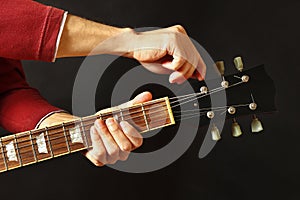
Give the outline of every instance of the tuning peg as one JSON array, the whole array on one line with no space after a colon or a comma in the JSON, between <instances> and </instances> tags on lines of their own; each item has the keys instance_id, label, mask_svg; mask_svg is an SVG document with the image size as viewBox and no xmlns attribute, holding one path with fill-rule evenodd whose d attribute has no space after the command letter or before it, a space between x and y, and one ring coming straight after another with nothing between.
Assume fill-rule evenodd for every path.
<instances>
[{"instance_id":1,"label":"tuning peg","mask_svg":"<svg viewBox=\"0 0 300 200\"><path fill-rule=\"evenodd\" d=\"M240 127L235 118L233 119L232 130L232 136L234 137L238 137L243 134L242 133L242 132Z\"/></svg>"},{"instance_id":2,"label":"tuning peg","mask_svg":"<svg viewBox=\"0 0 300 200\"><path fill-rule=\"evenodd\" d=\"M263 127L261 122L256 116L255 114L253 117L253 119L251 125L251 129L253 133L259 132L263 130Z\"/></svg>"},{"instance_id":3,"label":"tuning peg","mask_svg":"<svg viewBox=\"0 0 300 200\"><path fill-rule=\"evenodd\" d=\"M205 86L202 86L200 89L200 93L203 94L207 94L208 90L209 89Z\"/></svg>"},{"instance_id":4,"label":"tuning peg","mask_svg":"<svg viewBox=\"0 0 300 200\"><path fill-rule=\"evenodd\" d=\"M257 106L258 105L254 102L249 104L249 108L252 110L256 110Z\"/></svg>"},{"instance_id":5,"label":"tuning peg","mask_svg":"<svg viewBox=\"0 0 300 200\"><path fill-rule=\"evenodd\" d=\"M228 88L229 84L228 81L225 80L224 76L225 68L224 61L218 61L215 63L217 68L218 68L218 70L220 73L222 77L223 81L221 82L221 86L224 88Z\"/></svg>"},{"instance_id":6,"label":"tuning peg","mask_svg":"<svg viewBox=\"0 0 300 200\"><path fill-rule=\"evenodd\" d=\"M222 76L224 76L225 68L224 61L218 61L215 63L218 70Z\"/></svg>"},{"instance_id":7,"label":"tuning peg","mask_svg":"<svg viewBox=\"0 0 300 200\"><path fill-rule=\"evenodd\" d=\"M221 86L224 88L228 88L229 86L229 82L225 80L224 81L224 77L222 83L221 81Z\"/></svg>"},{"instance_id":8,"label":"tuning peg","mask_svg":"<svg viewBox=\"0 0 300 200\"><path fill-rule=\"evenodd\" d=\"M221 139L221 136L219 130L215 124L213 124L212 127L211 131L212 139L212 140L217 141Z\"/></svg>"},{"instance_id":9,"label":"tuning peg","mask_svg":"<svg viewBox=\"0 0 300 200\"><path fill-rule=\"evenodd\" d=\"M209 111L207 112L207 116L210 120L211 119L215 116L213 111Z\"/></svg>"},{"instance_id":10,"label":"tuning peg","mask_svg":"<svg viewBox=\"0 0 300 200\"><path fill-rule=\"evenodd\" d=\"M235 57L234 60L234 64L237 69L237 70L241 72L243 69L243 62L241 57Z\"/></svg>"},{"instance_id":11,"label":"tuning peg","mask_svg":"<svg viewBox=\"0 0 300 200\"><path fill-rule=\"evenodd\" d=\"M234 114L236 113L236 108L232 106L230 106L227 110L229 114L233 115Z\"/></svg>"}]
</instances>

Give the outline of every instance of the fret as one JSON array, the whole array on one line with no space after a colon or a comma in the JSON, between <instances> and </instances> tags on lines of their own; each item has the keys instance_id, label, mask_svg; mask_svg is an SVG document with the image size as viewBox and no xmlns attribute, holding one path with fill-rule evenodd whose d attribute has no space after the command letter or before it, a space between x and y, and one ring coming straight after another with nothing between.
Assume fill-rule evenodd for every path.
<instances>
[{"instance_id":1,"label":"fret","mask_svg":"<svg viewBox=\"0 0 300 200\"><path fill-rule=\"evenodd\" d=\"M48 127L48 131L49 139L51 142L52 149L54 157L63 155L69 153L69 151L66 142L65 135L63 129L61 125L56 125L49 128Z\"/></svg>"},{"instance_id":2,"label":"fret","mask_svg":"<svg viewBox=\"0 0 300 200\"><path fill-rule=\"evenodd\" d=\"M73 152L80 150L85 148L84 142L84 138L82 135L82 129L80 123L80 121L72 121L74 122L69 122L65 124L65 129L68 140L69 141L70 151Z\"/></svg>"},{"instance_id":3,"label":"fret","mask_svg":"<svg viewBox=\"0 0 300 200\"><path fill-rule=\"evenodd\" d=\"M0 169L1 173L3 171L7 171L8 169L7 161L6 161L5 157L4 150L2 142L2 138L0 138L1 152L1 159L0 159L2 162L0 164Z\"/></svg>"},{"instance_id":4,"label":"fret","mask_svg":"<svg viewBox=\"0 0 300 200\"><path fill-rule=\"evenodd\" d=\"M70 149L69 143L68 140L66 133L65 127L63 122L62 125L64 136L66 141L66 145L69 153L71 152Z\"/></svg>"},{"instance_id":5,"label":"fret","mask_svg":"<svg viewBox=\"0 0 300 200\"><path fill-rule=\"evenodd\" d=\"M32 140L32 142L35 154L36 154L36 158L37 162L53 158L53 156L51 153L51 147L49 144L49 140L47 137L47 128L45 128L43 129L33 130L30 132Z\"/></svg>"},{"instance_id":6,"label":"fret","mask_svg":"<svg viewBox=\"0 0 300 200\"><path fill-rule=\"evenodd\" d=\"M83 123L83 128L86 134L87 139L88 143L86 144L88 144L88 148L92 147L92 143L90 133L90 128L94 125L96 118L94 117L89 117L87 118L88 117L84 118Z\"/></svg>"},{"instance_id":7,"label":"fret","mask_svg":"<svg viewBox=\"0 0 300 200\"><path fill-rule=\"evenodd\" d=\"M175 123L170 106L168 98L166 97L167 98L162 98L151 102L147 102L143 104L144 108L147 118L147 120L150 130L152 130L164 127Z\"/></svg>"},{"instance_id":8,"label":"fret","mask_svg":"<svg viewBox=\"0 0 300 200\"><path fill-rule=\"evenodd\" d=\"M7 164L7 168L8 170L16 168L21 166L16 151L15 137L14 135L11 135L0 138L2 139L4 158Z\"/></svg>"},{"instance_id":9,"label":"fret","mask_svg":"<svg viewBox=\"0 0 300 200\"><path fill-rule=\"evenodd\" d=\"M68 130L69 134L73 139L71 139L72 143L71 148L72 146L72 151L78 151L78 149L86 149L92 147L92 143L90 135L90 129L94 124L94 123L97 118L97 116L88 116L90 117L81 118L75 121L75 123L73 123L73 125L68 126Z\"/></svg>"},{"instance_id":10,"label":"fret","mask_svg":"<svg viewBox=\"0 0 300 200\"><path fill-rule=\"evenodd\" d=\"M82 118L80 118L81 129L84 136L86 147L89 148L89 146L87 136L85 130L85 126L83 122Z\"/></svg>"},{"instance_id":11,"label":"fret","mask_svg":"<svg viewBox=\"0 0 300 200\"><path fill-rule=\"evenodd\" d=\"M165 99L165 101L167 108L169 116L170 123L169 121L170 124L175 124L175 122L173 114L171 107L170 102L168 97L163 98Z\"/></svg>"},{"instance_id":12,"label":"fret","mask_svg":"<svg viewBox=\"0 0 300 200\"><path fill-rule=\"evenodd\" d=\"M35 150L33 141L32 137L32 133L33 132L29 131L29 137L32 149L35 161L36 163L38 161Z\"/></svg>"},{"instance_id":13,"label":"fret","mask_svg":"<svg viewBox=\"0 0 300 200\"><path fill-rule=\"evenodd\" d=\"M32 144L32 140L30 138L30 132L23 132L15 135L16 143L16 145L18 149L20 155L19 159L23 160L22 161L21 166L24 166L36 162L36 159L34 155L35 152L34 152Z\"/></svg>"},{"instance_id":14,"label":"fret","mask_svg":"<svg viewBox=\"0 0 300 200\"><path fill-rule=\"evenodd\" d=\"M163 103L159 103L160 106L156 105L152 106L153 105L146 106L147 111L148 109L149 117L150 121L149 126L151 130L156 129L163 127L168 124L169 124L169 118L167 109L164 105ZM152 114L153 113L155 114Z\"/></svg>"},{"instance_id":15,"label":"fret","mask_svg":"<svg viewBox=\"0 0 300 200\"><path fill-rule=\"evenodd\" d=\"M101 113L97 116L94 115L78 119L57 125L52 126L48 128L33 130L19 133L0 138L0 172L5 171L59 156L78 151L92 147L92 143L90 135L90 128L94 125L94 121L98 118L105 120L108 118L113 117L118 120L126 120L139 130L139 131L144 132L169 125L175 123L168 98L167 97L140 104L134 105L126 109L111 109L109 112Z\"/></svg>"},{"instance_id":16,"label":"fret","mask_svg":"<svg viewBox=\"0 0 300 200\"><path fill-rule=\"evenodd\" d=\"M87 140L87 148L88 148L92 147L92 143L90 133L90 129L94 124L97 119L97 116L93 115L94 116L84 117L82 120L82 128L86 136Z\"/></svg>"},{"instance_id":17,"label":"fret","mask_svg":"<svg viewBox=\"0 0 300 200\"><path fill-rule=\"evenodd\" d=\"M130 108L123 112L124 116L125 115L130 117L126 118L126 121L136 128L138 130L141 132L147 131L148 129L144 116L142 107L141 105L143 104L139 104Z\"/></svg>"},{"instance_id":18,"label":"fret","mask_svg":"<svg viewBox=\"0 0 300 200\"><path fill-rule=\"evenodd\" d=\"M120 115L122 122L124 119L122 109L119 109Z\"/></svg>"},{"instance_id":19,"label":"fret","mask_svg":"<svg viewBox=\"0 0 300 200\"><path fill-rule=\"evenodd\" d=\"M13 134L14 138L14 142L16 147L16 151L20 165L21 166L23 166L21 156L19 150L19 148L18 143L16 138L16 134Z\"/></svg>"},{"instance_id":20,"label":"fret","mask_svg":"<svg viewBox=\"0 0 300 200\"><path fill-rule=\"evenodd\" d=\"M45 127L45 131L47 140L48 140L48 144L50 152L51 157L53 158L54 156L51 143L48 132L48 127Z\"/></svg>"},{"instance_id":21,"label":"fret","mask_svg":"<svg viewBox=\"0 0 300 200\"><path fill-rule=\"evenodd\" d=\"M144 118L146 126L148 131L150 130L147 118L145 110L143 104L141 104L141 106Z\"/></svg>"}]
</instances>

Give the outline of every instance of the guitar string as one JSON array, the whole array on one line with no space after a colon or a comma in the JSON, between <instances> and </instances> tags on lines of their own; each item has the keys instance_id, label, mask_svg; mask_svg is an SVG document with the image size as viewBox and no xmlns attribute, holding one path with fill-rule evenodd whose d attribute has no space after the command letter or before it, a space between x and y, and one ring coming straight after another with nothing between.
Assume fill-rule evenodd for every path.
<instances>
[{"instance_id":1,"label":"guitar string","mask_svg":"<svg viewBox=\"0 0 300 200\"><path fill-rule=\"evenodd\" d=\"M200 93L202 92L192 94L184 95L176 97L172 97L168 99L170 100L175 98L184 97L186 98L176 100L174 101L170 101L170 105L171 105L180 101L185 100L186 100L185 102L180 103L176 105L171 106L171 108L173 108L182 105L191 101L194 101L200 98L202 98L209 95L213 94L220 91L224 90L223 86L218 88L214 88L216 89L210 90L212 91L201 96L197 97L197 95L200 95L204 93ZM240 82L238 82L229 86L228 88L233 87L242 83L243 83L242 81ZM159 105L155 107L151 107L151 109L161 106L162 105ZM106 115L102 115L100 116L104 116ZM131 112L129 115L132 114ZM196 98L193 98L194 96ZM192 98L193 99L191 99L188 98ZM189 100L187 100L185 99L189 99ZM138 112L140 112L139 110ZM108 115L110 115L109 113Z\"/></svg>"},{"instance_id":2,"label":"guitar string","mask_svg":"<svg viewBox=\"0 0 300 200\"><path fill-rule=\"evenodd\" d=\"M31 164L33 162L39 162L49 158L52 157L48 152L48 154L51 156L45 157L43 157L39 160L38 156L35 157L32 153L33 152L31 149L30 151L24 152L22 152L23 156L21 156L22 162L23 164L25 161L25 159L32 158L32 161L30 161L27 163L24 164ZM7 170L17 167L21 167L20 161L15 165L7 163L7 159L5 156L6 161L3 160L3 165L4 163L5 162L7 165ZM56 153L53 153L53 157L57 157L65 154L70 152L61 152L60 154L54 155ZM86 149L86 147L82 147L84 148L80 148L73 150L73 152ZM60 147L56 149L57 151L62 149L66 149L66 147ZM29 154L30 152L32 155L25 157L24 158L24 153L25 155ZM4 169L2 171L6 169L5 165L4 164L3 167ZM190 117L191 118L186 118L188 119L192 118L194 117ZM70 153L72 153L72 150L71 151ZM181 120L186 120L184 119L183 119ZM196 117L198 116L193 116ZM11 165L13 166L8 166ZM38 160L35 160L36 159Z\"/></svg>"},{"instance_id":3,"label":"guitar string","mask_svg":"<svg viewBox=\"0 0 300 200\"><path fill-rule=\"evenodd\" d=\"M222 87L218 87L211 90L211 91L204 94L200 92L196 93L179 96L169 98L170 102L170 106L171 105L180 101L187 100L185 99L194 98L173 106L171 106L172 108L182 105L191 101L198 100L196 99L202 98L220 91L224 90L226 89ZM105 113L100 115L103 117L108 116L115 112L122 112L130 109L126 108L126 110L123 109L125 108L119 108L121 109L116 109L116 110L110 113ZM241 82L234 83L230 85L229 85L227 89L238 85L245 82L239 81ZM162 106L160 105L156 105L158 106L151 107L151 109L156 108ZM146 103L143 104L144 107L149 106L146 101ZM134 113L135 112L130 112L129 116L130 115ZM163 103L166 101L162 100L163 101L159 103ZM203 94L203 95L198 97L196 96L200 95ZM176 98L179 100L172 100ZM135 108L129 108L132 109L137 109ZM139 112L141 111L136 111ZM183 99L180 99L181 98Z\"/></svg>"},{"instance_id":4,"label":"guitar string","mask_svg":"<svg viewBox=\"0 0 300 200\"><path fill-rule=\"evenodd\" d=\"M204 110L210 110L214 111L218 109L228 108L231 106L219 106L221 107L208 108L210 107L197 109L189 110L177 111L173 111L173 113L178 113L193 112L198 112ZM249 106L249 103L245 104L241 104L235 105L230 105L236 108L239 107Z\"/></svg>"},{"instance_id":5,"label":"guitar string","mask_svg":"<svg viewBox=\"0 0 300 200\"><path fill-rule=\"evenodd\" d=\"M225 90L225 88L221 86L222 87L215 88L206 93L203 93L201 92L189 94L178 96L173 97L169 98L171 100L179 97L182 98L186 97L188 98L190 96L196 95L205 94L206 96L219 91L221 90ZM233 87L234 87L240 84L244 83L246 82L240 81L235 83L234 83L228 86L227 89ZM240 77L237 78L241 79ZM185 99L180 99L183 100Z\"/></svg>"},{"instance_id":6,"label":"guitar string","mask_svg":"<svg viewBox=\"0 0 300 200\"><path fill-rule=\"evenodd\" d=\"M169 98L169 100L174 100L172 99L176 98L179 100L170 101L170 105L171 105L180 101L187 100L184 102L178 103L177 105L171 106L171 108L178 107L176 106L182 105L191 101L194 101L207 96L223 90L225 89L223 87L219 87L219 88L212 89L209 93L205 93L204 95L197 97L197 95L199 95L204 94L200 92L191 94L174 97ZM109 116L113 113L116 112L123 112L127 110L133 109L137 109L137 108L126 108L126 110L123 109L125 108L119 108L121 109L116 109L116 110L109 113L106 113L100 114L100 117L104 117ZM238 85L245 82L239 81L241 82L238 82L228 86L228 88L230 88ZM161 105L157 105L150 108L153 109L158 107L161 107ZM140 112L141 111L137 111L135 112L131 112L128 114L129 115ZM149 106L146 101L146 103L143 104L144 107ZM162 100L163 101L159 103L163 103L166 101ZM183 99L178 99L178 98L182 98ZM125 116L127 115L125 114L123 115ZM152 104L155 105L155 104L156 103ZM191 99L188 98L193 98ZM190 99L188 100L185 99ZM158 103L157 101L156 104Z\"/></svg>"},{"instance_id":7,"label":"guitar string","mask_svg":"<svg viewBox=\"0 0 300 200\"><path fill-rule=\"evenodd\" d=\"M171 107L173 108L179 106L180 106L187 103L198 99L209 95L212 94L213 94L220 91L224 90L224 88L222 87L217 90L213 92L208 93L202 96L197 97L193 99L188 100L182 103L178 104L174 106ZM237 82L239 83L232 84L232 85L227 88L230 88L236 86L244 82Z\"/></svg>"},{"instance_id":8,"label":"guitar string","mask_svg":"<svg viewBox=\"0 0 300 200\"><path fill-rule=\"evenodd\" d=\"M25 155L29 153L32 154L33 154L32 151L33 153L32 149L32 145L27 145L28 146L24 146L17 148L19 149L25 147L23 148L27 147L31 149L29 151L21 152L21 154ZM55 149L57 151L61 149L67 150L67 146L63 146ZM34 158L33 155L31 155L26 157L22 156L21 157L22 160L28 158ZM52 144L52 145L57 144L66 144L66 140L64 139L63 142L60 142ZM72 153L72 151L76 151L79 149L73 149L75 150L71 150L71 152L61 152L61 154L68 153ZM196 117L200 115L201 116L206 114L200 114L196 115L188 118L191 118ZM84 147L80 147L78 148L84 150L82 149L90 148L85 146ZM80 145L82 143L76 143L78 144L74 143L76 144L70 144L74 146L76 145ZM180 121L185 120L185 118L180 119L182 120L176 120L177 122ZM166 121L164 120L158 120L155 122L162 121ZM65 138L64 136L60 136L62 137L58 137L60 138ZM37 145L37 143L33 144L33 145ZM67 141L70 142L70 140ZM44 159L46 158L41 158ZM47 154L49 154L48 152ZM54 153L55 155L55 152Z\"/></svg>"},{"instance_id":9,"label":"guitar string","mask_svg":"<svg viewBox=\"0 0 300 200\"><path fill-rule=\"evenodd\" d=\"M228 107L230 106L224 106L222 107L208 108L204 108L192 110L187 110L181 111L181 113L186 112L202 112L200 111L211 109L215 111L218 111L218 109L223 109ZM144 122L144 115L138 115L136 116L135 116L125 119L125 121L132 120L139 118L143 118L139 121L135 120L136 123L140 122ZM156 113L163 112L167 111L167 109L163 110L157 110L153 112L153 111L147 114L149 115L152 115ZM63 133L64 131L62 130L61 131L57 131L53 133L54 132L50 132L49 136L52 136L56 134ZM23 140L18 143L19 144L30 141L32 140ZM117 118L123 118L127 116L129 115L124 116L120 115L121 116L117 115ZM75 122L76 120L70 125L80 124L80 122ZM93 121L97 119L97 116L95 116L89 120L93 120ZM178 115L174 117L181 116L186 116L184 115L190 116L186 114L185 115L181 114L183 115ZM167 115L165 114L161 115L158 115L158 117L165 116ZM164 106L160 106L159 108L163 108L167 106L165 104ZM180 113L180 111L176 112L176 111L172 113ZM88 126L94 124L92 123L87 125L85 126ZM52 140L55 140L57 138L52 138ZM63 129L61 128L63 127L59 127L59 129ZM52 130L50 129L49 129L48 132ZM67 126L63 126L66 128L67 128ZM26 137L27 137L27 135L23 136ZM145 110L147 111L151 110L149 109L150 110ZM21 137L17 138L20 139ZM63 135L62 137L64 137Z\"/></svg>"},{"instance_id":10,"label":"guitar string","mask_svg":"<svg viewBox=\"0 0 300 200\"><path fill-rule=\"evenodd\" d=\"M196 117L205 115L205 113L199 114L192 113L188 114L178 115L174 116L175 120L174 118L175 121L180 121L193 118ZM200 109L188 110L182 111L185 112L194 112L204 110L210 110L219 111L224 110L224 108L228 108L230 106L225 106L223 107L217 107L213 109L211 108L204 108ZM250 104L241 104L239 105L235 105L235 107L247 106ZM65 140L65 137L67 136L61 136L61 138L64 138L64 141L61 143L66 143ZM180 120L176 120L176 117L181 117L181 119ZM64 148L64 149L67 147L63 147L56 149L56 150ZM138 116L136 117L141 117L143 118L145 116ZM182 116L188 116L190 117L186 117L182 118ZM193 93L192 95L188 95L189 96L195 96ZM220 114L224 114L226 111L226 109L225 110L223 113ZM27 145L31 148L32 145ZM235 85L239 84L241 83L238 83ZM127 118L125 121L128 120ZM69 142L68 138L67 141ZM188 96L186 95L184 95L184 96ZM183 100L185 99L180 99ZM119 116L122 117L124 116ZM186 101L185 103L187 103ZM76 151L75 149L74 151ZM68 153L67 151L66 153ZM85 127L84 128L85 130Z\"/></svg>"},{"instance_id":11,"label":"guitar string","mask_svg":"<svg viewBox=\"0 0 300 200\"><path fill-rule=\"evenodd\" d=\"M137 112L131 112L130 114L126 114L122 116L123 118L132 114L134 114L142 111L137 111L139 112L135 111ZM112 114L110 113L103 113L105 114L101 114L100 117L104 117L109 116ZM150 109L157 108L161 108L162 106L160 105L155 107L153 107ZM203 97L205 96L202 96L194 98L195 101L197 99ZM140 116L136 116L139 117L145 117L142 115ZM28 140L27 141L23 141L23 142L27 142L32 140ZM216 92L218 91L215 91L211 92L211 94L215 92ZM195 96L195 94L191 94L191 96ZM151 109L146 110L145 108L145 112L150 110ZM182 95L186 97L188 95ZM54 133L50 134L52 135L56 134ZM137 108L132 108L135 109ZM80 123L82 122L77 122ZM199 92L198 94L200 94ZM164 106L166 106L165 104ZM175 106L177 106L176 104ZM172 107L174 107L173 105ZM25 135L24 137L26 137ZM180 96L179 97L180 99ZM95 118L96 120L96 117Z\"/></svg>"},{"instance_id":12,"label":"guitar string","mask_svg":"<svg viewBox=\"0 0 300 200\"><path fill-rule=\"evenodd\" d=\"M63 129L64 128L60 127L60 131L56 131L53 133L48 133L50 140L46 139L45 138L45 143L50 141L52 146L59 144L66 143L66 141L70 142L72 141L68 138L72 137L69 135L67 135L67 139L69 140L65 140L66 136L65 137ZM34 143L34 140L26 140L18 141L18 139L26 137L27 137L28 139L29 135L24 135L24 136L17 138L17 143L13 143L16 144L18 144L18 148L15 148L18 150L29 147L32 148L32 144L25 145L21 146L20 144L29 142L33 141ZM154 117L159 119L160 120L156 120L154 119L152 123L156 123L162 121L166 121L167 118L163 119L160 118L163 116L165 116L165 114L163 115L157 115ZM86 127L92 126L95 123L89 123L91 124L86 124L77 128L84 128L84 132L86 131ZM64 139L63 142L54 143L52 142L59 139ZM56 134L64 134L57 137L55 137L53 138L54 135L58 135ZM135 123L141 122L145 123L145 121L144 120L140 120L137 122ZM127 121L132 120L132 118L127 118L129 119L124 119ZM36 141L33 145L37 145ZM4 150L3 152L5 153L8 152ZM14 138L11 139L14 140ZM6 142L8 141L3 141ZM23 153L25 153L24 151Z\"/></svg>"},{"instance_id":13,"label":"guitar string","mask_svg":"<svg viewBox=\"0 0 300 200\"><path fill-rule=\"evenodd\" d=\"M182 118L181 120L185 120L190 119L196 117L198 117L199 114L191 117L186 118ZM32 156L26 157L22 156L21 158L23 162L25 161L23 159L29 158L33 158L36 159ZM62 155L66 153L69 153L67 152L62 152L61 154L55 155L54 156L56 157ZM64 149L67 147L59 147L61 148L57 148L56 150ZM17 167L21 166L19 161L19 164L16 164L20 166L13 165L12 167L15 168L13 167ZM40 161L44 161L42 160L46 159L50 157L44 157L43 159L42 157ZM8 167L7 168L8 171L11 167L10 168L9 164L7 164ZM86 148L79 148L80 150L84 150ZM74 152L78 150L78 149L76 150L75 148ZM28 151L28 153L31 152L33 151ZM6 168L4 165L4 169ZM73 151L69 152L72 153L72 152ZM6 159L6 157L4 158ZM4 161L6 162L8 161ZM32 160L31 162L33 162ZM38 160L37 162L39 162ZM28 164L27 162L26 164Z\"/></svg>"},{"instance_id":14,"label":"guitar string","mask_svg":"<svg viewBox=\"0 0 300 200\"><path fill-rule=\"evenodd\" d=\"M49 129L47 130L48 132L49 137L57 134L64 133L63 128L63 126L59 126L58 128ZM139 115L137 116L132 117L125 119L124 120L124 121L133 120L135 119L142 118L142 119L137 122L141 122L145 122L144 115ZM156 113L162 112L166 113L167 109L164 108L164 110L160 110L153 112L148 113L148 115L152 115ZM98 119L98 116L95 115L91 120L93 120L93 123L87 124L83 127L88 126L93 125L95 120ZM75 126L77 124L81 124L81 122L80 121L76 122L76 121L77 120L73 121L71 125L75 125L74 126L74 127L68 129L73 129ZM28 140L23 140L17 143L20 144L31 141L30 139ZM16 138L19 139L23 137L27 137L30 135L26 135ZM65 124L64 123L64 128L68 128L69 125ZM117 119L118 118L124 118L124 116L118 115ZM55 129L60 129L60 131L51 131L53 130L57 130ZM82 127L84 126L78 125L79 127L80 128L84 128ZM162 115L157 115L160 116L166 116L166 114ZM14 138L13 136L9 136L7 137L12 137L13 140ZM167 106L163 106L159 108L166 107ZM41 132L46 132L46 130L45 130ZM54 141L57 138L53 138ZM31 134L34 135L35 135L35 133ZM28 132L25 133L29 133L29 130ZM136 123L137 121L135 120ZM148 111L147 109L146 111ZM129 116L128 114L127 116ZM68 131L70 130L66 130Z\"/></svg>"},{"instance_id":15,"label":"guitar string","mask_svg":"<svg viewBox=\"0 0 300 200\"><path fill-rule=\"evenodd\" d=\"M57 133L52 133L52 135L56 134ZM62 138L65 138L65 136L60 137ZM144 117L142 116L136 116L139 117ZM27 146L31 146L33 145L29 145ZM193 96L195 95L193 94L192 94ZM186 96L188 95L183 95ZM199 98L198 96L197 98ZM206 107L205 109L207 109ZM175 117L177 117L176 115ZM30 139L29 141L31 141ZM24 140L23 142L25 142ZM237 82L237 84L238 84L238 83ZM161 108L161 105L160 106ZM26 137L26 136L25 135L25 137ZM55 137L55 139L56 139L56 138ZM51 139L50 140L51 142ZM52 140L53 140L53 139L52 138ZM65 140L66 139L64 139L64 140ZM64 142L65 144L65 141Z\"/></svg>"},{"instance_id":16,"label":"guitar string","mask_svg":"<svg viewBox=\"0 0 300 200\"><path fill-rule=\"evenodd\" d=\"M22 161L23 160L27 158L32 158L32 156L28 157L24 157L24 154L33 153L32 146L36 151L36 148L34 148L37 144L38 143L34 143L29 145L23 146L17 146L19 147L15 149L17 149L19 154L21 157ZM177 115L174 117L190 116L188 117L182 118L179 120L174 119L177 121L180 121L193 118L196 117L205 115L205 113L201 113L203 114L196 114L192 115L188 114L184 115ZM54 140L59 138L62 139L63 137L63 142L53 143L51 143L51 147L52 146L59 144L66 144L66 142L72 142L68 138L70 138L70 136L65 140L65 136L61 136L54 139L55 138L50 139L50 140L50 142ZM30 151L20 152L20 149L24 148L28 148L26 147L30 148ZM60 149L67 149L67 146L63 146L55 149L57 151ZM227 108L229 106L224 106L222 110L222 107L219 107L218 111L221 111ZM238 105L235 106L241 106L250 105L248 104L242 104ZM85 128L92 125L93 123L84 126L84 128ZM73 151L76 151L77 149L73 150L71 150L71 152L61 152L64 153L70 153ZM77 144L70 144L68 143L71 148L73 146ZM165 121L165 119L163 120L159 119L161 120L156 120L155 122L161 121ZM48 142L49 140L47 140L46 138L45 142ZM6 151L2 151L3 153L7 153ZM60 131L61 133L64 131ZM21 155L22 153L23 155L22 157ZM127 118L126 120L128 120ZM82 136L81 137L82 139Z\"/></svg>"},{"instance_id":17,"label":"guitar string","mask_svg":"<svg viewBox=\"0 0 300 200\"><path fill-rule=\"evenodd\" d=\"M183 95L185 98L177 100L178 101L183 100L194 97L202 93L199 93L197 94ZM211 94L215 92L221 91L219 90L222 89L223 91L223 88L216 88L213 92L213 90L209 93ZM195 98L182 103L186 103L196 99L201 98L207 95L202 95L204 96L197 97ZM66 143L65 137L67 136L63 136L62 138L64 138L64 142L62 143ZM240 82L237 83L232 85L232 86L235 85L242 83ZM190 110L190 112L195 112L195 110ZM178 97L173 97L179 99L180 97L180 96ZM197 109L197 111L199 111L202 109ZM27 145L30 147L32 147L32 145ZM178 106L178 105L174 105L176 106L171 106L173 107ZM173 103L177 102L175 101L171 102ZM18 148L18 152L20 149L22 148ZM199 115L195 115L195 117L200 115L198 114ZM144 117L142 116L136 116L139 117ZM56 134L57 133L53 133L52 135ZM161 106L162 105L158 106L161 107ZM131 114L130 112L129 116ZM179 106L180 105L182 104L179 104ZM179 116L174 116L177 117ZM28 140L31 141L33 140ZM24 148L23 145L22 147ZM206 109L208 109L207 107ZM187 112L186 110L185 112ZM105 116L104 114L103 116ZM182 116L184 116L183 114ZM24 151L23 153L25 153ZM51 139L50 140L51 142ZM69 143L69 140L68 141Z\"/></svg>"},{"instance_id":18,"label":"guitar string","mask_svg":"<svg viewBox=\"0 0 300 200\"><path fill-rule=\"evenodd\" d=\"M38 145L37 143L33 143L33 144L21 146L15 147L15 148L21 157L21 160L28 158L31 158L35 155L33 155L29 157L24 157L24 153L25 155L29 153L33 154L33 147L36 151L37 144ZM55 138L56 139L63 139L63 141L55 143L52 143L52 142L54 139L47 140L49 139L45 139L45 145L49 140L51 143L51 148L52 146L52 149L55 144L57 145L62 144L66 145L67 140L68 142L72 142L71 141L68 136L66 140L64 134L63 136ZM56 148L55 151L58 151L60 149L67 149L67 146L63 146L63 147ZM24 151L22 152L19 150L29 148L29 151ZM2 150L2 151L4 154L7 153L7 149L6 151L3 147ZM160 117L160 119L155 121L156 122L162 121L166 121L166 119L162 120ZM71 145L68 143L70 147L71 146L77 145L75 144L71 144ZM70 153L68 152L61 152L64 153ZM86 125L84 128L85 128L88 126ZM19 144L17 143L19 142L15 143L13 144ZM5 159L7 159L6 157L5 155ZM87 136L86 133L85 136ZM88 147L87 147L85 148L90 148ZM48 153L49 155L51 154L49 153ZM91 125L94 123L90 124ZM82 139L82 134L81 137ZM28 141L30 141L29 139ZM54 151L53 153L55 153Z\"/></svg>"}]
</instances>

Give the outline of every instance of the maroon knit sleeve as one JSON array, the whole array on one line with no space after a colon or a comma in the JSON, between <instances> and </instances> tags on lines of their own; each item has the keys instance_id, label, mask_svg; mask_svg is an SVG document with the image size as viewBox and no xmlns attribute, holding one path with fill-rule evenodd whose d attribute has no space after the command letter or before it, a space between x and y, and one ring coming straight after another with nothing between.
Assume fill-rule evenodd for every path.
<instances>
[{"instance_id":1,"label":"maroon knit sleeve","mask_svg":"<svg viewBox=\"0 0 300 200\"><path fill-rule=\"evenodd\" d=\"M37 124L44 116L53 111L57 111L61 109L51 105L43 98L37 90L29 86L26 81L22 66L20 61L8 59L0 58L0 126L13 133L34 129Z\"/></svg>"},{"instance_id":2,"label":"maroon knit sleeve","mask_svg":"<svg viewBox=\"0 0 300 200\"><path fill-rule=\"evenodd\" d=\"M0 57L9 58L19 60L33 60L52 61L55 53L56 46L56 42L64 12L63 10L48 6L29 0L0 0Z\"/></svg>"}]
</instances>

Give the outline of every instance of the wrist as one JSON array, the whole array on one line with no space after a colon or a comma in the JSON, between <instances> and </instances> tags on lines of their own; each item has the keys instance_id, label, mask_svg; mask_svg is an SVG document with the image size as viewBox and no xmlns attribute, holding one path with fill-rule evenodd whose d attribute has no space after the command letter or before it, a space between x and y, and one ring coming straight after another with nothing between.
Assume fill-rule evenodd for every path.
<instances>
[{"instance_id":1,"label":"wrist","mask_svg":"<svg viewBox=\"0 0 300 200\"><path fill-rule=\"evenodd\" d=\"M42 128L51 126L62 123L63 122L75 120L75 119L79 117L77 117L65 112L62 112L58 113L54 113L50 115L44 119L43 120L39 125L37 128Z\"/></svg>"},{"instance_id":2,"label":"wrist","mask_svg":"<svg viewBox=\"0 0 300 200\"><path fill-rule=\"evenodd\" d=\"M133 58L133 51L135 42L137 38L137 33L131 28L115 28L115 26L113 32L111 32L109 37L105 40L97 44L92 53L91 52L92 55L97 54L109 54L122 56L130 58Z\"/></svg>"}]
</instances>

